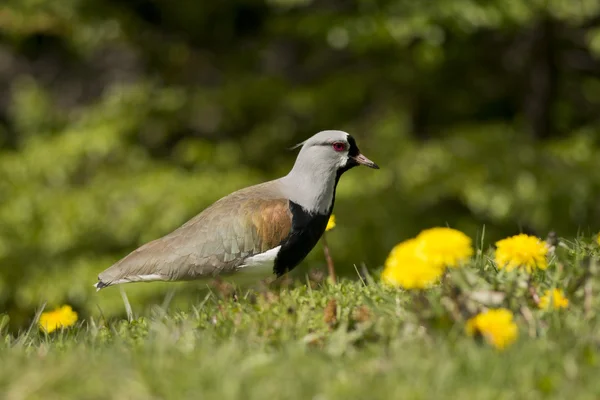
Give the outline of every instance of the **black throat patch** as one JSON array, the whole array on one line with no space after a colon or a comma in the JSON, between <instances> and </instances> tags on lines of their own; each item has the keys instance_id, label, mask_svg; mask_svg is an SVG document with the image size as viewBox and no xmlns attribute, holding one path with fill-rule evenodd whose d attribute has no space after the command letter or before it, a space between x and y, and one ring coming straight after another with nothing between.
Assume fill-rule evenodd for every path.
<instances>
[{"instance_id":1,"label":"black throat patch","mask_svg":"<svg viewBox=\"0 0 600 400\"><path fill-rule=\"evenodd\" d=\"M274 274L278 277L293 269L304 259L317 243L324 232L328 222L333 206L332 204L327 214L312 213L290 200L289 205L292 216L292 228L288 237L281 242L281 248L277 255L274 264Z\"/></svg>"}]
</instances>

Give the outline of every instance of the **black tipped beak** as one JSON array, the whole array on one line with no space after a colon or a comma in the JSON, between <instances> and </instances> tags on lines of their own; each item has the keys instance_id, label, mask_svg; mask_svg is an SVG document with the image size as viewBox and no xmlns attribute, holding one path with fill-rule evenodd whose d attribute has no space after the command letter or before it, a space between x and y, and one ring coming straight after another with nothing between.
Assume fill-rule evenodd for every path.
<instances>
[{"instance_id":1,"label":"black tipped beak","mask_svg":"<svg viewBox=\"0 0 600 400\"><path fill-rule=\"evenodd\" d=\"M379 169L379 166L375 163L363 155L364 154L359 153L357 156L352 157L358 164L366 166L375 169Z\"/></svg>"}]
</instances>

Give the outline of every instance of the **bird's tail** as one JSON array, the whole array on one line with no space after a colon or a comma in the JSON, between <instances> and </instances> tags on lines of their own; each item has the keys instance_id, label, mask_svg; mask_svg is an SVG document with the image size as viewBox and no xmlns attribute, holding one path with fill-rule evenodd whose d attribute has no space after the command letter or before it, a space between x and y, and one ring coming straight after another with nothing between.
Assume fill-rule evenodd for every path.
<instances>
[{"instance_id":1,"label":"bird's tail","mask_svg":"<svg viewBox=\"0 0 600 400\"><path fill-rule=\"evenodd\" d=\"M131 253L110 267L103 271L98 276L98 282L93 285L98 291L109 286L135 282L147 282L161 280L171 280L171 276L165 276L157 270L157 261L154 249L158 244L160 248L161 243L158 239L148 243Z\"/></svg>"},{"instance_id":2,"label":"bird's tail","mask_svg":"<svg viewBox=\"0 0 600 400\"><path fill-rule=\"evenodd\" d=\"M129 281L124 279L122 268L119 267L120 262L115 264L103 271L98 275L98 282L94 284L95 289L98 291L109 286L115 285L128 282Z\"/></svg>"},{"instance_id":3,"label":"bird's tail","mask_svg":"<svg viewBox=\"0 0 600 400\"><path fill-rule=\"evenodd\" d=\"M160 274L135 274L137 273L127 274L126 271L119 270L117 266L114 266L102 272L98 277L98 282L93 285L98 291L109 286L138 282L143 282L162 281L169 280L168 278Z\"/></svg>"},{"instance_id":4,"label":"bird's tail","mask_svg":"<svg viewBox=\"0 0 600 400\"><path fill-rule=\"evenodd\" d=\"M93 285L96 289L96 291L100 291L102 289L111 285L113 283L108 283L104 282L99 278L98 282Z\"/></svg>"}]
</instances>

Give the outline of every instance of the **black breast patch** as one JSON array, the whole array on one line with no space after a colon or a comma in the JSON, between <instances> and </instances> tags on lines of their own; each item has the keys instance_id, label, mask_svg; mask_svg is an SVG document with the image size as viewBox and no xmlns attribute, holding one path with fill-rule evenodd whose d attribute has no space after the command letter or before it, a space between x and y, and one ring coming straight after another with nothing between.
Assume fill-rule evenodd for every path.
<instances>
[{"instance_id":1,"label":"black breast patch","mask_svg":"<svg viewBox=\"0 0 600 400\"><path fill-rule=\"evenodd\" d=\"M304 259L317 243L324 232L328 222L331 210L326 214L311 213L290 200L289 204L292 215L292 228L288 237L281 242L281 248L275 260L274 267L274 274L278 277L293 269L296 266Z\"/></svg>"}]
</instances>

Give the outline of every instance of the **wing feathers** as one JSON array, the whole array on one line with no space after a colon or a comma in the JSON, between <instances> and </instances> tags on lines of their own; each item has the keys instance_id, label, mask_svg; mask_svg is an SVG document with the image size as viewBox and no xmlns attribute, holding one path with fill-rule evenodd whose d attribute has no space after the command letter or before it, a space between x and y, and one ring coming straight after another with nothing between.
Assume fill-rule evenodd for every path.
<instances>
[{"instance_id":1,"label":"wing feathers","mask_svg":"<svg viewBox=\"0 0 600 400\"><path fill-rule=\"evenodd\" d=\"M142 246L99 275L101 286L119 282L139 281L141 277L151 277L155 280L190 280L235 271L243 262L245 258L265 252L278 246L290 233L292 225L292 217L288 200L269 194L268 198L260 200L251 198L247 190L235 193L217 202L173 232Z\"/></svg>"}]
</instances>

